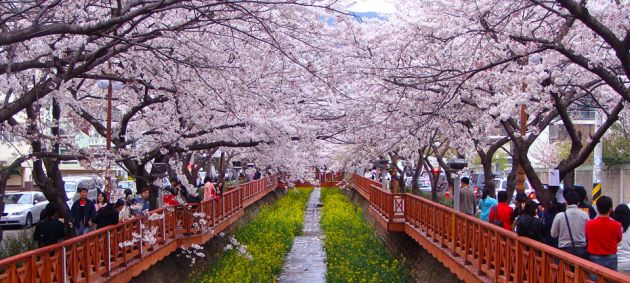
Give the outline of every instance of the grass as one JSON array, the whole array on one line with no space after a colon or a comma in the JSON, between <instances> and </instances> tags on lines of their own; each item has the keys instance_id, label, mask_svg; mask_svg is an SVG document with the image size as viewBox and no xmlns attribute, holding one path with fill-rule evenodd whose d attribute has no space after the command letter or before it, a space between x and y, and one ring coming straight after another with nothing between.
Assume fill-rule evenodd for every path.
<instances>
[{"instance_id":1,"label":"grass","mask_svg":"<svg viewBox=\"0 0 630 283\"><path fill-rule=\"evenodd\" d=\"M312 189L289 190L287 194L272 205L263 206L258 214L253 220L236 231L235 237L242 245L246 246L248 252L252 258L248 259L235 250L226 251L219 259L210 265L200 274L194 277L193 282L275 282L282 271L285 256L290 251L294 237L301 233L307 201Z\"/></svg>"},{"instance_id":2,"label":"grass","mask_svg":"<svg viewBox=\"0 0 630 283\"><path fill-rule=\"evenodd\" d=\"M411 282L411 277L407 269L402 266L400 262L391 255L366 221L363 215L363 210L355 204L351 203L346 196L337 189L324 189L322 193L323 210L321 224L325 234L325 248L327 255L326 261L327 267L327 282Z\"/></svg>"}]
</instances>

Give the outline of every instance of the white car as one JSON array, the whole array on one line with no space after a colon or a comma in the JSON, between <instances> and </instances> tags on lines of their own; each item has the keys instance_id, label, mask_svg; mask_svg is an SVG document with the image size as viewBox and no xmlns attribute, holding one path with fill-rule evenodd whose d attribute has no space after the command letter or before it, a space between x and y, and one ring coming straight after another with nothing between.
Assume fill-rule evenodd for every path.
<instances>
[{"instance_id":1,"label":"white car","mask_svg":"<svg viewBox=\"0 0 630 283\"><path fill-rule=\"evenodd\" d=\"M40 215L42 211L46 206L48 202L43 193L36 191L27 191L25 192L9 192L5 194L3 200L5 204L5 208L0 219L0 225L21 225L29 228L40 221Z\"/></svg>"},{"instance_id":2,"label":"white car","mask_svg":"<svg viewBox=\"0 0 630 283\"><path fill-rule=\"evenodd\" d=\"M64 187L67 197L70 201L75 201L79 199L79 195L76 191L80 188L84 188L88 189L88 199L92 200L96 200L98 191L102 191L104 186L104 181L101 177L97 176L88 175L84 176L76 175L78 176L63 176Z\"/></svg>"}]
</instances>

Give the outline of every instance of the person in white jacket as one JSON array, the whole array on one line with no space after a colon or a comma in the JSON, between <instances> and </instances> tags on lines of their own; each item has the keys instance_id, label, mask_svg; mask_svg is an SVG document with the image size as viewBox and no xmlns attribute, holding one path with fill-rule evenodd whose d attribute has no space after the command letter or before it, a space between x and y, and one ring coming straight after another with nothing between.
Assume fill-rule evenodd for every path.
<instances>
[{"instance_id":1,"label":"person in white jacket","mask_svg":"<svg viewBox=\"0 0 630 283\"><path fill-rule=\"evenodd\" d=\"M618 265L617 270L627 275L630 275L630 229L628 229L630 225L630 208L625 204L620 204L614 209L613 219L621 223L623 235L621 241L618 245L617 257Z\"/></svg>"}]
</instances>

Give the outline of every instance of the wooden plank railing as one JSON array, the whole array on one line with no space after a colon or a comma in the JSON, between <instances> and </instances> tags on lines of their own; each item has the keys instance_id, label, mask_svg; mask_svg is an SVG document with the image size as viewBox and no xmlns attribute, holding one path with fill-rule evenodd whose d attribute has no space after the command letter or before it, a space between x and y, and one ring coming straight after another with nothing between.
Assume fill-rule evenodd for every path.
<instances>
[{"instance_id":1,"label":"wooden plank railing","mask_svg":"<svg viewBox=\"0 0 630 283\"><path fill-rule=\"evenodd\" d=\"M320 172L318 177L316 178L318 179L320 183L336 183L342 181L344 177L344 173L342 172Z\"/></svg>"},{"instance_id":2,"label":"wooden plank railing","mask_svg":"<svg viewBox=\"0 0 630 283\"><path fill-rule=\"evenodd\" d=\"M171 243L193 235L205 233L217 233L221 231L204 231L194 213L204 213L208 222L207 227L211 229L226 221L230 220L246 207L244 200L258 200L278 186L276 175L245 184L224 193L222 197L198 203L191 203L185 206L160 208L152 211L148 214L164 214L162 219L149 220L148 216L136 217L128 221L102 228L56 244L30 251L0 260L0 283L45 282L89 282L107 277L109 273L117 269L125 269L130 262L143 259L145 254L159 250ZM145 243L141 239L134 242L133 233L141 235L145 231L156 227L155 244ZM127 245L118 245L126 241Z\"/></svg>"},{"instance_id":3,"label":"wooden plank railing","mask_svg":"<svg viewBox=\"0 0 630 283\"><path fill-rule=\"evenodd\" d=\"M524 237L520 237L515 233L462 213L457 212L453 209L412 194L394 194L380 190L380 186L372 183L373 181L355 174L351 178L352 186L357 191L369 189L370 193L368 199L370 206L390 223L397 221L401 214L404 218L405 232L414 238L419 236L424 238L423 245L427 243L435 247L430 250L445 253L440 255L434 254L437 259L444 262L448 256L455 264L446 265L456 274L467 281L522 282L630 282L630 276L608 269L545 244ZM465 272L473 277L461 276Z\"/></svg>"}]
</instances>

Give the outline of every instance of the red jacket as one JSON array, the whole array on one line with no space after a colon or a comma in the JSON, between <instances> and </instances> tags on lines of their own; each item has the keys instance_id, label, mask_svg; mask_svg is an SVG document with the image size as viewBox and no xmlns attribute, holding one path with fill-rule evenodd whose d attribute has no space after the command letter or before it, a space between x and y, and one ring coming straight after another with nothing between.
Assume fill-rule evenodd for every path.
<instances>
[{"instance_id":1,"label":"red jacket","mask_svg":"<svg viewBox=\"0 0 630 283\"><path fill-rule=\"evenodd\" d=\"M502 223L502 227L508 230L511 230L511 215L513 211L513 210L507 203L501 202L496 206L492 208L491 208L489 216L489 222L492 223L496 219L500 220ZM499 215L494 215L497 214Z\"/></svg>"},{"instance_id":2,"label":"red jacket","mask_svg":"<svg viewBox=\"0 0 630 283\"><path fill-rule=\"evenodd\" d=\"M589 254L598 255L609 255L616 254L618 244L622 239L622 228L620 223L609 217L603 216L605 217L600 216L587 222L585 228L585 234L587 242L587 250Z\"/></svg>"}]
</instances>

